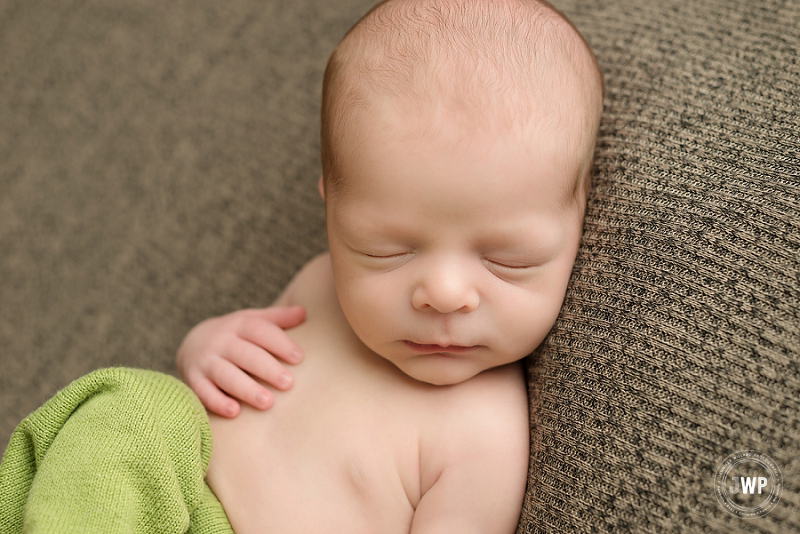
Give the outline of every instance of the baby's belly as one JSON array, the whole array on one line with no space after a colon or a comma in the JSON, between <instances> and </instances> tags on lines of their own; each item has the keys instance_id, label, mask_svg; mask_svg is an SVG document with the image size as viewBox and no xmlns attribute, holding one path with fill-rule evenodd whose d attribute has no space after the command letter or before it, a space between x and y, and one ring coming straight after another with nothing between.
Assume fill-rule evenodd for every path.
<instances>
[{"instance_id":1,"label":"baby's belly","mask_svg":"<svg viewBox=\"0 0 800 534\"><path fill-rule=\"evenodd\" d=\"M234 421L211 417L214 449L206 479L222 504L236 533L306 534L340 532L355 533L409 533L414 508L407 487L410 477L418 478L418 452L414 438L384 431L387 421L369 421L369 411L333 401L330 411L321 416L318 409L311 425L311 410L280 410L280 400L289 405L288 396L277 399L276 406L265 413L246 408Z\"/></svg>"}]
</instances>

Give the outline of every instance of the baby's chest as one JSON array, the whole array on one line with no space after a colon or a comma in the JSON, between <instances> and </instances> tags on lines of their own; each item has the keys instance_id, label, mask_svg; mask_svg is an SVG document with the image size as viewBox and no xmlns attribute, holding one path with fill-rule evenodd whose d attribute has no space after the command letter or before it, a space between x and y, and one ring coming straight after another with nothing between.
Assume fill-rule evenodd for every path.
<instances>
[{"instance_id":1,"label":"baby's chest","mask_svg":"<svg viewBox=\"0 0 800 534\"><path fill-rule=\"evenodd\" d=\"M286 434L274 442L276 452L294 472L302 472L313 465L308 478L322 478L343 497L347 497L366 506L372 502L391 507L390 503L395 502L413 511L409 503L418 494L419 468L419 419L416 413L386 392L382 395L376 391L366 395L352 395L336 394L335 387L329 396L320 391L316 400L286 412L294 414L288 419L279 423Z\"/></svg>"},{"instance_id":2,"label":"baby's chest","mask_svg":"<svg viewBox=\"0 0 800 534\"><path fill-rule=\"evenodd\" d=\"M244 411L236 421L238 431L215 431L215 453L207 479L224 506L237 534L252 532L308 533L321 532L358 532L407 533L419 495L419 439L413 421L405 417L402 410L385 406L380 399L355 399L350 396L336 395L327 398L322 390L317 396L296 395L306 401L302 406L287 402L282 411L277 402L273 412Z\"/></svg>"}]
</instances>

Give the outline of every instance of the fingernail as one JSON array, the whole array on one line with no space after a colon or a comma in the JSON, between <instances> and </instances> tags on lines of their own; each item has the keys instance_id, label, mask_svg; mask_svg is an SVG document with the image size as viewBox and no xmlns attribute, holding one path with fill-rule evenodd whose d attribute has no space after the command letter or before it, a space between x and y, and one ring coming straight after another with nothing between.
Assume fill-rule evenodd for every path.
<instances>
[{"instance_id":1,"label":"fingernail","mask_svg":"<svg viewBox=\"0 0 800 534\"><path fill-rule=\"evenodd\" d=\"M235 415L236 413L236 409L235 405L231 404L229 405L228 405L226 409L227 415L231 417Z\"/></svg>"},{"instance_id":2,"label":"fingernail","mask_svg":"<svg viewBox=\"0 0 800 534\"><path fill-rule=\"evenodd\" d=\"M278 376L277 380L280 387L284 388L289 386L291 382L291 377L290 375L286 373L282 373L282 374Z\"/></svg>"},{"instance_id":3,"label":"fingernail","mask_svg":"<svg viewBox=\"0 0 800 534\"><path fill-rule=\"evenodd\" d=\"M291 357L293 362L299 362L302 358L302 352L298 349L293 349L291 353Z\"/></svg>"},{"instance_id":4,"label":"fingernail","mask_svg":"<svg viewBox=\"0 0 800 534\"><path fill-rule=\"evenodd\" d=\"M262 408L266 408L268 400L265 394L258 394L256 398L256 402L258 406Z\"/></svg>"}]
</instances>

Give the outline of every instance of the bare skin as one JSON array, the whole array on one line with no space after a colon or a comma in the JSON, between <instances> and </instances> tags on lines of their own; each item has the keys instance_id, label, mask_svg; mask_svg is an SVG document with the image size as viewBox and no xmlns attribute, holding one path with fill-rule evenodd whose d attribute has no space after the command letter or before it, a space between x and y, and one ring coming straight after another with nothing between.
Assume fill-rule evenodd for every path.
<instances>
[{"instance_id":1,"label":"bare skin","mask_svg":"<svg viewBox=\"0 0 800 534\"><path fill-rule=\"evenodd\" d=\"M197 326L188 336L178 355L182 373L210 410L214 447L207 478L237 533L283 533L512 534L516 529L526 484L529 449L528 405L520 361L543 341L559 314L579 244L602 93L591 58L587 49L579 62L558 63L535 75L551 80L523 112L511 104L512 117L494 118L495 105L481 109L482 99L463 105L462 92L446 90L435 98L367 92L347 114L350 126L336 144L335 160L318 184L325 203L329 251L303 267L276 305L301 306L308 312L304 323L299 308L265 309L254 320L236 312ZM293 349L303 349L303 363L294 367L291 392L278 379L283 368L276 359L293 364ZM270 324L269 334L242 325L280 319L286 333ZM444 71L441 87L448 88L458 72ZM571 32L571 25L549 21L548 28ZM235 398L247 403L236 417Z\"/></svg>"},{"instance_id":2,"label":"bare skin","mask_svg":"<svg viewBox=\"0 0 800 534\"><path fill-rule=\"evenodd\" d=\"M294 368L295 382L290 392L274 391L275 405L267 412L244 406L236 419L211 416L214 450L207 478L238 534L339 532L358 533L514 533L525 489L529 448L529 421L525 386L519 361L542 341L555 320L562 302L580 238L583 198L570 194L590 154L591 141L582 154L561 149L572 132L548 127L544 120L521 134L497 138L486 132L464 131L445 116L428 137L418 124L389 109L371 120L382 127L358 140L358 155L347 162L347 195L325 195L329 252L306 265L276 304L305 307L307 318L300 326L286 330L291 343L303 348L304 362Z\"/></svg>"},{"instance_id":3,"label":"bare skin","mask_svg":"<svg viewBox=\"0 0 800 534\"><path fill-rule=\"evenodd\" d=\"M295 382L290 392L274 391L275 403L268 412L245 406L237 419L211 417L214 450L207 478L238 534L339 532L358 533L514 533L525 489L529 444L527 397L519 361L543 341L560 309L580 238L583 199L570 193L591 154L591 139L578 154L564 149L573 131L553 128L543 119L527 130L497 138L489 132L463 130L447 116L429 115L436 127L428 129L390 108L371 119L376 131L357 140L358 156L347 160L347 195L324 194L330 252L314 260L299 273L276 305L305 307L308 316L301 325L286 331L292 343L304 349L304 362L294 368Z\"/></svg>"},{"instance_id":4,"label":"bare skin","mask_svg":"<svg viewBox=\"0 0 800 534\"><path fill-rule=\"evenodd\" d=\"M236 533L318 533L514 532L525 488L528 457L528 403L519 362L484 371L470 380L449 386L435 386L414 380L385 359L370 351L350 329L336 298L329 254L314 259L297 275L277 304L305 306L307 321L287 333L305 350L304 364L295 368L296 383L290 393L275 393L278 401L268 412L244 406L236 420L210 415L215 447L206 479L223 505Z\"/></svg>"}]
</instances>

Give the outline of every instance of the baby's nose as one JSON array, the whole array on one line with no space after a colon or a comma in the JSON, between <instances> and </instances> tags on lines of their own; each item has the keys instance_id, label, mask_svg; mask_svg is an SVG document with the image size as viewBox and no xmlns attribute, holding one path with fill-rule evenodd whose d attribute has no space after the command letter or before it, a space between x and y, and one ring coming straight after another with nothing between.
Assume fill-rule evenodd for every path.
<instances>
[{"instance_id":1,"label":"baby's nose","mask_svg":"<svg viewBox=\"0 0 800 534\"><path fill-rule=\"evenodd\" d=\"M432 309L444 314L458 312L470 312L476 310L480 302L480 297L477 289L465 269L460 269L452 265L448 267L443 265L432 268L415 288L412 294L412 305L417 309L423 311Z\"/></svg>"}]
</instances>

